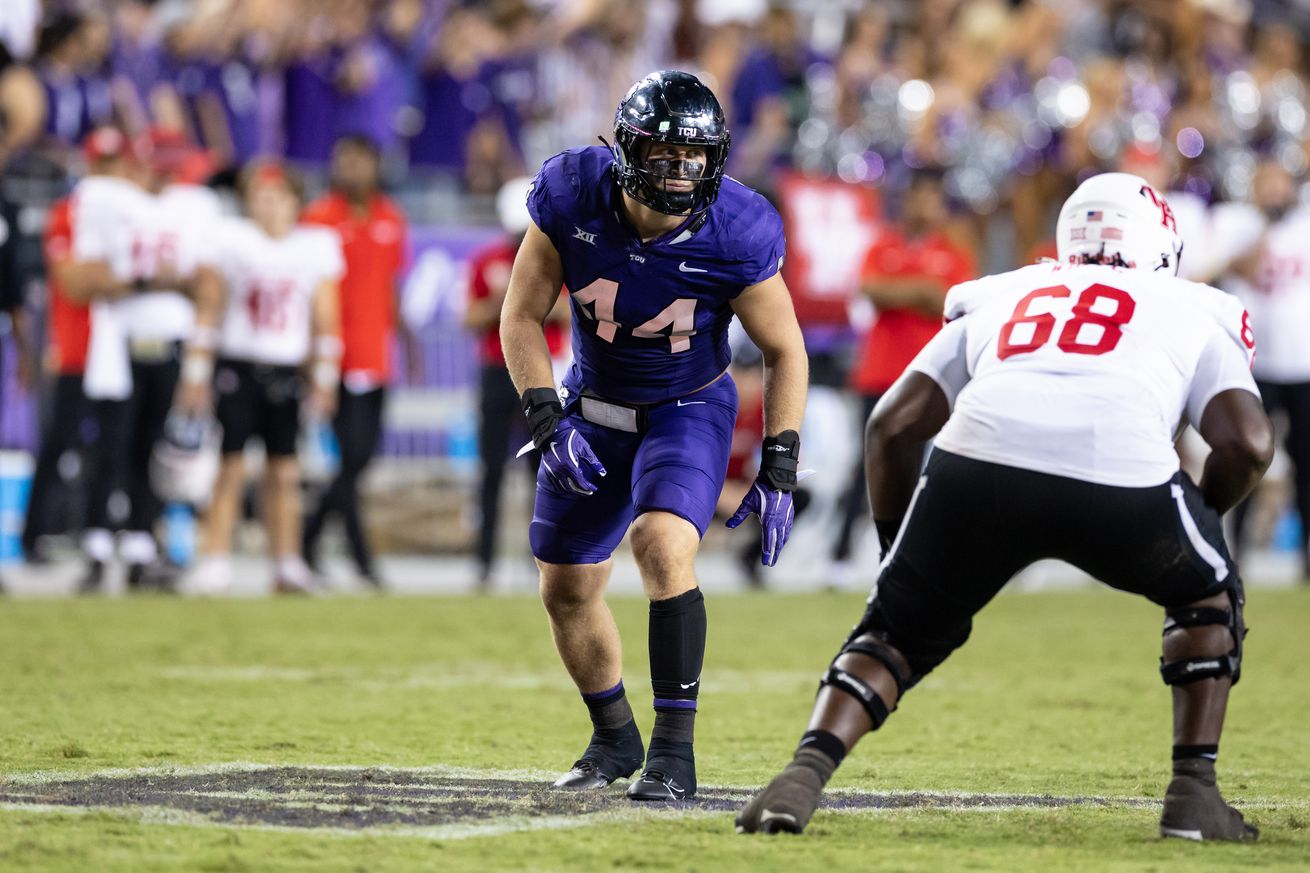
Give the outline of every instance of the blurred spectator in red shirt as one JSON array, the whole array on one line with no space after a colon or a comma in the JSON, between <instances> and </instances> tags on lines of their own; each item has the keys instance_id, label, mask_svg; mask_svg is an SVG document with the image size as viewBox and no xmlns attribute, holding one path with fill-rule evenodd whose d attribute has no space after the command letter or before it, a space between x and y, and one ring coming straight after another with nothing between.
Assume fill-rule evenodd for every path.
<instances>
[{"instance_id":1,"label":"blurred spectator in red shirt","mask_svg":"<svg viewBox=\"0 0 1310 873\"><path fill-rule=\"evenodd\" d=\"M23 551L29 563L39 561L38 540L43 534L55 532L60 460L67 452L81 448L83 419L88 408L82 386L90 331L89 307L87 303L71 301L65 293L61 275L70 260L72 249L72 199L66 198L56 203L50 211L43 241L49 305L48 343L42 367L53 379L51 402L40 443L22 538Z\"/></svg>"},{"instance_id":2,"label":"blurred spectator in red shirt","mask_svg":"<svg viewBox=\"0 0 1310 873\"><path fill-rule=\"evenodd\" d=\"M340 469L314 512L305 520L303 557L314 567L317 543L328 515L334 513L341 517L356 568L366 584L381 587L359 509L358 480L373 457L380 435L386 386L391 378L391 349L398 326L405 342L411 379L416 378L419 363L416 343L396 317L398 282L405 264L407 224L398 207L380 189L380 155L376 143L363 135L345 135L333 147L331 169L332 187L328 194L307 206L302 220L334 228L341 236L346 270L340 284L340 319L342 327L342 380L333 425L340 451Z\"/></svg>"},{"instance_id":3,"label":"blurred spectator in red shirt","mask_svg":"<svg viewBox=\"0 0 1310 873\"><path fill-rule=\"evenodd\" d=\"M468 302L464 321L465 327L478 335L480 360L478 441L481 470L479 495L480 521L477 549L479 590L490 588L495 555L503 478L511 446L511 438L523 421L520 399L507 370L499 335L500 316L515 257L531 222L526 202L532 179L522 177L505 182L497 196L497 212L505 237L475 253L470 260ZM545 327L549 351L556 360L564 353L566 339L562 319L567 317L567 306L557 305ZM535 451L526 454L531 474L535 477L539 458Z\"/></svg>"},{"instance_id":4,"label":"blurred spectator in red shirt","mask_svg":"<svg viewBox=\"0 0 1310 873\"><path fill-rule=\"evenodd\" d=\"M917 172L905 194L900 222L884 227L865 260L861 290L877 308L876 320L864 339L863 347L849 382L861 399L861 430L873 408L917 354L940 329L945 294L954 285L975 277L976 265L972 252L948 231L950 218L940 176L932 171ZM844 514L832 555L835 564L833 584L840 586L850 557L854 522L866 507L864 465L861 457L844 498Z\"/></svg>"}]
</instances>

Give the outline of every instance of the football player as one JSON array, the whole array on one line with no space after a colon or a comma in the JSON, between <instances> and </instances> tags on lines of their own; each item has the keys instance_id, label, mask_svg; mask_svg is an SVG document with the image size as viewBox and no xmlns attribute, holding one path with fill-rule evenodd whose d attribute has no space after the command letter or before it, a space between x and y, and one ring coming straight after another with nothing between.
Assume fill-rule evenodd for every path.
<instances>
[{"instance_id":1,"label":"football player","mask_svg":"<svg viewBox=\"0 0 1310 873\"><path fill-rule=\"evenodd\" d=\"M693 733L705 643L706 612L693 570L696 554L723 485L736 412L736 390L729 375L728 326L735 314L765 357L765 435L760 473L728 527L758 513L764 529L761 560L773 566L790 533L808 363L788 290L779 272L785 249L780 217L763 197L723 174L730 139L719 102L707 86L686 72L662 71L641 79L618 105L612 146L571 149L545 161L527 198L533 223L516 257L502 315L500 339L541 459L530 540L557 649L590 712L594 733L581 758L555 785L575 789L600 789L641 767L645 751L621 682L621 640L603 596L614 550L631 527L631 546L650 602L648 642L656 718L645 768L626 793L635 800L678 800L696 793ZM543 326L563 283L570 290L575 360L557 394Z\"/></svg>"},{"instance_id":2,"label":"football player","mask_svg":"<svg viewBox=\"0 0 1310 873\"><path fill-rule=\"evenodd\" d=\"M299 182L286 169L272 162L247 165L240 184L248 218L234 218L224 222L215 245L225 295L208 290L199 297L210 304L225 299L218 319L209 305L201 309L196 339L187 347L178 406L201 413L209 406L211 383L218 422L222 428L222 461L203 529L200 560L187 582L193 593L219 594L231 584L228 554L245 483L244 447L252 435L262 439L266 457L262 510L275 570L275 591L287 593L312 593L318 583L301 556L300 475L296 449L304 384L301 370L309 365L309 403L314 415L330 417L337 398L342 347L339 332L337 284L345 269L339 234L330 228L297 224L301 205Z\"/></svg>"},{"instance_id":3,"label":"football player","mask_svg":"<svg viewBox=\"0 0 1310 873\"><path fill-rule=\"evenodd\" d=\"M1057 228L1059 259L953 287L946 302L947 327L923 350L875 409L866 432L870 499L884 554L868 609L823 677L811 718L792 761L736 818L739 831L800 832L809 822L828 778L860 738L881 726L903 695L968 639L973 618L1014 574L1038 559L1062 559L1117 589L1145 596L1165 609L1161 678L1173 689L1173 776L1165 796L1160 834L1199 840L1253 840L1258 832L1221 798L1214 769L1229 691L1240 675L1244 633L1242 584L1221 532L1221 516L1253 488L1271 459L1274 438L1250 371L1256 342L1240 302L1218 290L1175 277L1182 247L1171 211L1162 197L1137 176L1109 172L1086 180L1062 207ZM1173 437L1185 421L1194 425L1212 449L1198 485L1180 470ZM930 438L936 443L925 467L921 452Z\"/></svg>"},{"instance_id":4,"label":"football player","mask_svg":"<svg viewBox=\"0 0 1310 873\"><path fill-rule=\"evenodd\" d=\"M171 586L171 573L159 564L154 528L162 506L149 481L151 451L160 435L176 389L183 343L189 338L195 321L191 298L198 278L210 271L208 236L221 211L215 194L192 179L197 152L174 134L155 131L130 144L117 129L103 128L92 133L87 150L105 159L96 161L98 172L83 179L74 189L72 261L65 277L66 291L73 301L91 301L91 332L84 386L99 425L98 450L84 545L90 565L81 590L98 590L115 545L111 529L120 529L119 549L128 567L128 587Z\"/></svg>"}]
</instances>

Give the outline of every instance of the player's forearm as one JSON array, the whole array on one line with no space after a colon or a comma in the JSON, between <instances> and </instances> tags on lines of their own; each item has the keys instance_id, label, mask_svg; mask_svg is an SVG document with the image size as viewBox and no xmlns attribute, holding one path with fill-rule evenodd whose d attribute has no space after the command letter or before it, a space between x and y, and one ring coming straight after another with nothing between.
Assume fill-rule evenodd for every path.
<instances>
[{"instance_id":1,"label":"player's forearm","mask_svg":"<svg viewBox=\"0 0 1310 873\"><path fill-rule=\"evenodd\" d=\"M765 358L764 367L764 423L766 436L775 436L787 430L800 431L805 409L808 383L808 358L802 346L798 348L790 348Z\"/></svg>"},{"instance_id":2,"label":"player's forearm","mask_svg":"<svg viewBox=\"0 0 1310 873\"><path fill-rule=\"evenodd\" d=\"M938 279L926 277L881 277L866 282L862 289L877 307L884 309L916 309L931 315L940 315L946 289L945 285Z\"/></svg>"},{"instance_id":3,"label":"player's forearm","mask_svg":"<svg viewBox=\"0 0 1310 873\"><path fill-rule=\"evenodd\" d=\"M1218 512L1223 513L1235 506L1253 490L1273 459L1275 442L1273 428L1258 397L1248 390L1232 389L1220 393L1210 400L1203 413L1197 429L1211 450L1204 467L1199 487L1206 502Z\"/></svg>"},{"instance_id":4,"label":"player's forearm","mask_svg":"<svg viewBox=\"0 0 1310 873\"><path fill-rule=\"evenodd\" d=\"M469 301L464 318L464 326L470 330L485 330L495 327L499 319L504 297L489 297L481 299Z\"/></svg>"},{"instance_id":5,"label":"player's forearm","mask_svg":"<svg viewBox=\"0 0 1310 873\"><path fill-rule=\"evenodd\" d=\"M866 424L864 445L866 477L870 506L875 520L900 522L907 512L919 478L926 443L938 433L949 417L950 407L945 394L931 378L922 373L911 371L899 380L878 405Z\"/></svg>"},{"instance_id":6,"label":"player's forearm","mask_svg":"<svg viewBox=\"0 0 1310 873\"><path fill-rule=\"evenodd\" d=\"M554 379L549 349L541 323L530 317L519 315L502 316L500 327L500 338L510 376L519 394L533 388L553 387Z\"/></svg>"},{"instance_id":7,"label":"player's forearm","mask_svg":"<svg viewBox=\"0 0 1310 873\"><path fill-rule=\"evenodd\" d=\"M83 261L71 263L62 272L65 294L72 302L83 303L98 299L117 299L129 295L133 290L131 286L117 278L107 263L100 261Z\"/></svg>"},{"instance_id":8,"label":"player's forearm","mask_svg":"<svg viewBox=\"0 0 1310 873\"><path fill-rule=\"evenodd\" d=\"M1233 508L1251 492L1259 482L1267 465L1246 450L1229 450L1212 451L1206 461L1199 486L1206 503L1222 514Z\"/></svg>"},{"instance_id":9,"label":"player's forearm","mask_svg":"<svg viewBox=\"0 0 1310 873\"><path fill-rule=\"evenodd\" d=\"M891 438L877 432L873 417L866 428L865 472L871 513L874 519L900 522L906 514L917 483L926 441L912 438L904 434Z\"/></svg>"},{"instance_id":10,"label":"player's forearm","mask_svg":"<svg viewBox=\"0 0 1310 873\"><path fill-rule=\"evenodd\" d=\"M192 296L195 309L195 322L198 328L206 328L217 331L226 307L226 286L217 271L209 267L201 267L197 273L192 290Z\"/></svg>"}]
</instances>

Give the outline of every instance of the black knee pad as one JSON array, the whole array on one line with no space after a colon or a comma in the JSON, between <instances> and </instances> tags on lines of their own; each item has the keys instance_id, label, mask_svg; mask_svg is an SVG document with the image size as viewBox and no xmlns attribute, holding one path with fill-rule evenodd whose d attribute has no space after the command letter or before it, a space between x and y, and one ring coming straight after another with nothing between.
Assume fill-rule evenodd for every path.
<instances>
[{"instance_id":1,"label":"black knee pad","mask_svg":"<svg viewBox=\"0 0 1310 873\"><path fill-rule=\"evenodd\" d=\"M885 703L874 688L859 677L834 665L830 667L821 680L820 687L831 687L839 689L853 697L861 704L872 721L874 730L878 729L886 720L889 715L889 710Z\"/></svg>"},{"instance_id":2,"label":"black knee pad","mask_svg":"<svg viewBox=\"0 0 1310 873\"><path fill-rule=\"evenodd\" d=\"M1167 609L1163 632L1165 636L1175 631L1204 626L1223 626L1228 629L1234 643L1229 651L1189 657L1171 661L1160 658L1160 669L1163 681L1169 685L1183 685L1204 679L1231 676L1233 686L1239 682L1242 656L1242 644L1247 631L1243 617L1244 598L1239 584L1229 591L1230 609L1211 607L1187 607Z\"/></svg>"},{"instance_id":3,"label":"black knee pad","mask_svg":"<svg viewBox=\"0 0 1310 873\"><path fill-rule=\"evenodd\" d=\"M879 662L890 672L897 686L898 696L903 695L909 686L911 675L908 661L900 651L886 641L885 635L872 631L865 631L857 635L854 635L846 642L838 656L849 653L861 654Z\"/></svg>"},{"instance_id":4,"label":"black knee pad","mask_svg":"<svg viewBox=\"0 0 1310 873\"><path fill-rule=\"evenodd\" d=\"M873 723L873 729L877 729L885 722L891 711L876 690L861 678L837 666L836 660L845 654L852 653L864 655L878 661L891 673L898 690L898 698L906 690L910 677L908 664L904 656L877 633L870 631L859 632L857 627L857 632L852 634L821 681L820 687L833 687L842 690L860 702Z\"/></svg>"}]
</instances>

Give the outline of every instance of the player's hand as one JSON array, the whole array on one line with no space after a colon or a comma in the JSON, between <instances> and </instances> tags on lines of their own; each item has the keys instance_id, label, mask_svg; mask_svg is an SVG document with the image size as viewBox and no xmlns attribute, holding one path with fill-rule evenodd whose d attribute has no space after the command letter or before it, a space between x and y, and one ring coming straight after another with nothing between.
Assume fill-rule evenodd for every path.
<instances>
[{"instance_id":1,"label":"player's hand","mask_svg":"<svg viewBox=\"0 0 1310 873\"><path fill-rule=\"evenodd\" d=\"M606 470L597 458L583 435L564 418L562 405L554 388L533 388L524 392L521 398L521 407L528 422L534 444L540 453L548 484L557 492L563 494L593 494L599 486L599 478L606 476Z\"/></svg>"},{"instance_id":2,"label":"player's hand","mask_svg":"<svg viewBox=\"0 0 1310 873\"><path fill-rule=\"evenodd\" d=\"M212 414L212 388L209 381L198 381L180 380L174 397L174 408L191 417L200 417Z\"/></svg>"},{"instance_id":3,"label":"player's hand","mask_svg":"<svg viewBox=\"0 0 1310 873\"><path fill-rule=\"evenodd\" d=\"M774 566L790 535L794 519L793 495L798 479L799 434L788 429L776 437L767 437L763 444L759 475L734 515L725 524L730 529L734 529L751 514L759 515L762 536L761 547L761 561L766 566Z\"/></svg>"},{"instance_id":4,"label":"player's hand","mask_svg":"<svg viewBox=\"0 0 1310 873\"><path fill-rule=\"evenodd\" d=\"M335 413L337 404L338 394L336 388L318 385L311 388L309 399L309 406L311 414L321 421L330 420Z\"/></svg>"},{"instance_id":5,"label":"player's hand","mask_svg":"<svg viewBox=\"0 0 1310 873\"><path fill-rule=\"evenodd\" d=\"M759 515L762 533L761 558L763 565L770 567L774 566L783 547L789 538L794 519L793 496L791 492L771 489L758 478L742 501L736 512L725 524L730 529L734 529L751 514Z\"/></svg>"},{"instance_id":6,"label":"player's hand","mask_svg":"<svg viewBox=\"0 0 1310 873\"><path fill-rule=\"evenodd\" d=\"M558 493L591 495L599 488L600 480L607 472L592 450L585 437L565 419L560 419L553 435L540 446L541 462L545 470L548 482Z\"/></svg>"}]
</instances>

